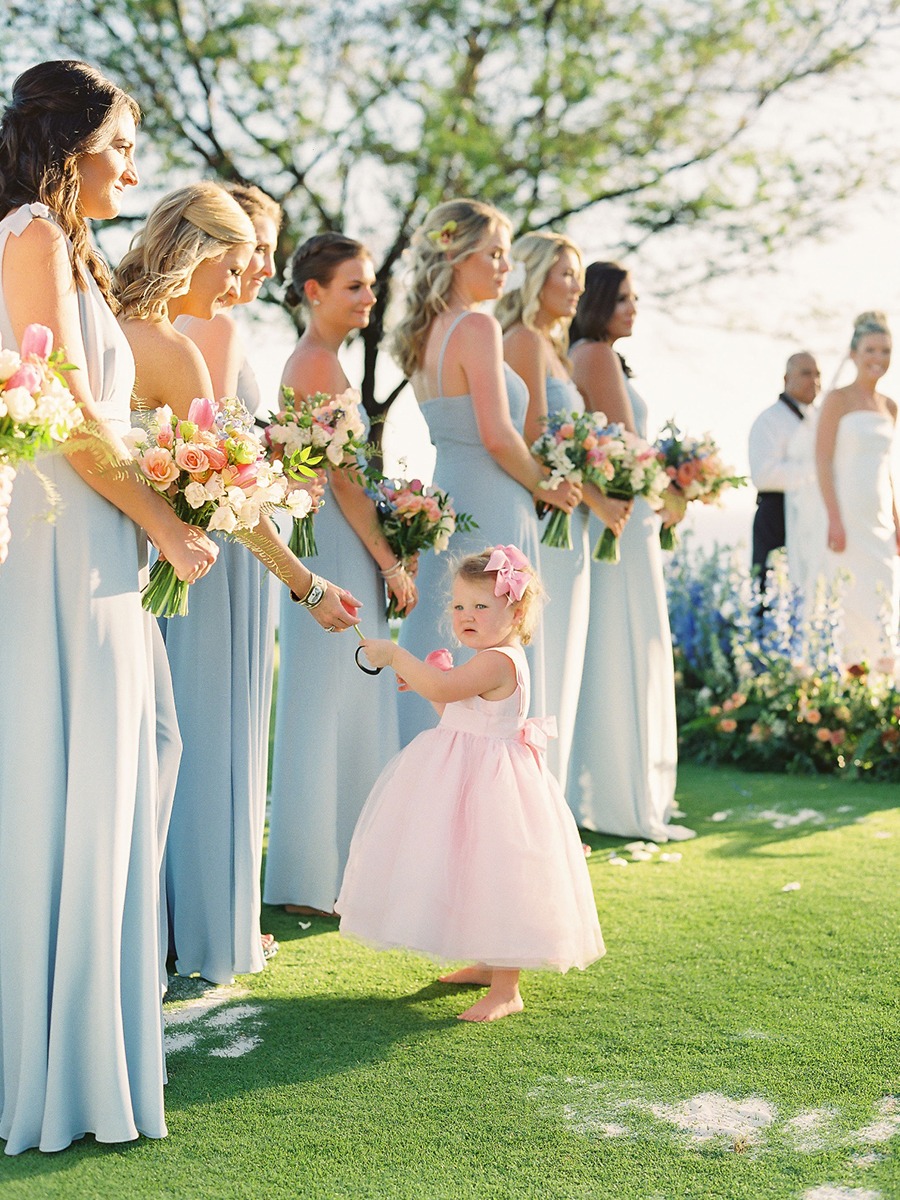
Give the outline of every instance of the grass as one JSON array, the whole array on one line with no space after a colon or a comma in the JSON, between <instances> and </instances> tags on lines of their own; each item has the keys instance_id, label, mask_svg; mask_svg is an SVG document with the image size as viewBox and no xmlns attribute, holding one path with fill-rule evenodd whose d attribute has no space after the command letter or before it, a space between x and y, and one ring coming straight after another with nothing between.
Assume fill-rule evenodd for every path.
<instances>
[{"instance_id":1,"label":"grass","mask_svg":"<svg viewBox=\"0 0 900 1200\"><path fill-rule=\"evenodd\" d=\"M333 920L311 920L307 929L278 910L265 909L264 926L280 939L281 951L263 975L240 980L244 992L200 1016L174 1002L193 1045L169 1055L168 1140L105 1148L88 1139L60 1155L27 1154L0 1162L1 1199L369 1197L463 1200L470 1197L641 1200L899 1196L900 1168L888 1152L900 1122L886 1098L899 1095L896 981L900 933L897 868L900 827L897 788L687 766L680 773L679 798L699 838L674 847L682 861L609 864L609 849L622 843L593 836L590 865L609 954L583 974L525 976L526 1013L491 1026L468 1026L455 1020L470 994L436 984L433 965L410 954L378 954L339 939ZM693 1141L684 1113L690 1100L738 1122L718 1137ZM241 1057L218 1057L240 1035L260 1042ZM804 808L820 815L791 824L771 814L802 815ZM182 997L203 990L199 981L178 981Z\"/></svg>"}]
</instances>

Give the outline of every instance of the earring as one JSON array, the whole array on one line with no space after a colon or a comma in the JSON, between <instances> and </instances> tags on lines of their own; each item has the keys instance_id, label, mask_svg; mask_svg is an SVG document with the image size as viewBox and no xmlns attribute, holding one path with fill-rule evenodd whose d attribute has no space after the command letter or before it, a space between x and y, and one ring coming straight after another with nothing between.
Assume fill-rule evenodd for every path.
<instances>
[{"instance_id":1,"label":"earring","mask_svg":"<svg viewBox=\"0 0 900 1200\"><path fill-rule=\"evenodd\" d=\"M315 298L312 302L313 306L319 306L321 302L320 300L316 299Z\"/></svg>"}]
</instances>

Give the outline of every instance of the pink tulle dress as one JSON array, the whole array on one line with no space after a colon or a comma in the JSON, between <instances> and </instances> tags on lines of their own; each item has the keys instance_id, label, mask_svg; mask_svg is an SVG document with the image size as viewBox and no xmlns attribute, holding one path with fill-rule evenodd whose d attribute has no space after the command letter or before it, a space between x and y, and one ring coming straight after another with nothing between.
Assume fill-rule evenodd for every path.
<instances>
[{"instance_id":1,"label":"pink tulle dress","mask_svg":"<svg viewBox=\"0 0 900 1200\"><path fill-rule=\"evenodd\" d=\"M439 960L476 960L496 968L582 969L605 953L588 871L576 825L555 778L546 769L542 747L547 741L542 722L528 720L529 683L525 652L519 647L500 647L480 653L505 653L515 664L518 685L512 696L497 702L477 697L447 704L438 727L422 732L388 764L376 782L357 823L336 909L341 915L341 933L383 948L410 948Z\"/></svg>"}]
</instances>

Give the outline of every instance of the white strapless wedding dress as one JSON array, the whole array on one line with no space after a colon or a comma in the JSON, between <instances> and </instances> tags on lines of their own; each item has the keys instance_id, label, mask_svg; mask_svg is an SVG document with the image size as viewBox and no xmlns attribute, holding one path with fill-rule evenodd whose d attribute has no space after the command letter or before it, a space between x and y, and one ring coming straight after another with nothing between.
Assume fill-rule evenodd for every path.
<instances>
[{"instance_id":1,"label":"white strapless wedding dress","mask_svg":"<svg viewBox=\"0 0 900 1200\"><path fill-rule=\"evenodd\" d=\"M825 577L830 581L847 572L850 577L842 592L844 662L851 664L867 661L871 666L892 659L896 668L898 657L898 638L900 565L893 516L893 497L891 481L891 458L895 424L887 414L870 410L858 410L846 414L839 420L833 462L835 487L846 536L846 549L843 553L825 552Z\"/></svg>"}]
</instances>

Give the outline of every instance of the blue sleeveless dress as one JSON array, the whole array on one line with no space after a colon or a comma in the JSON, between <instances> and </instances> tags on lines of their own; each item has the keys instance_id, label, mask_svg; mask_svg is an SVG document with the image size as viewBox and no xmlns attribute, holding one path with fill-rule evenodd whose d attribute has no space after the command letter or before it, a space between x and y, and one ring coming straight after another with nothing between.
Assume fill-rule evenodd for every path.
<instances>
[{"instance_id":1,"label":"blue sleeveless dress","mask_svg":"<svg viewBox=\"0 0 900 1200\"><path fill-rule=\"evenodd\" d=\"M572 550L556 549L541 544L541 575L548 601L542 619L545 652L546 692L546 711L557 716L558 738L550 742L547 751L547 764L565 791L581 683L587 638L590 606L590 550L587 507L581 504L571 517ZM546 391L548 413L584 411L584 400L573 381L547 376Z\"/></svg>"},{"instance_id":2,"label":"blue sleeveless dress","mask_svg":"<svg viewBox=\"0 0 900 1200\"><path fill-rule=\"evenodd\" d=\"M493 460L481 441L470 394L455 396L440 395L420 404L436 451L435 484L450 494L456 510L471 514L479 526L469 533L455 532L450 541L449 551L439 555L429 552L419 557L418 604L401 626L400 644L422 659L434 648L450 645L450 625L447 615L452 582L450 574L452 559L498 544L517 544L541 575L540 531L531 495ZM403 745L438 721L434 709L423 698L411 692L400 695L400 732ZM532 682L532 712L539 717L546 713L543 634L540 625L526 651ZM523 430L529 395L524 381L504 363L504 373L512 420L519 432ZM438 366L438 387L442 390L442 369L447 346L454 330L467 313L462 314L450 325L441 349Z\"/></svg>"},{"instance_id":3,"label":"blue sleeveless dress","mask_svg":"<svg viewBox=\"0 0 900 1200\"><path fill-rule=\"evenodd\" d=\"M639 498L620 538L620 563L591 563L590 622L567 788L567 799L580 826L604 833L659 841L678 840L693 834L671 823L677 767L677 739L672 648L659 542L659 519L644 500ZM647 407L627 381L637 432L646 437ZM606 526L591 514L590 535L592 547Z\"/></svg>"},{"instance_id":4,"label":"blue sleeveless dress","mask_svg":"<svg viewBox=\"0 0 900 1200\"><path fill-rule=\"evenodd\" d=\"M262 971L265 965L260 936L260 883L266 803L268 736L272 681L274 632L270 615L268 571L242 544L215 533L220 555L211 571L190 588L188 616L160 620L173 679L176 708L184 746L165 854L165 881L170 943L175 948L177 972L186 975L196 973L216 984L231 983L235 975ZM259 393L254 375L245 361L238 379L238 395L251 413L259 406Z\"/></svg>"},{"instance_id":5,"label":"blue sleeveless dress","mask_svg":"<svg viewBox=\"0 0 900 1200\"><path fill-rule=\"evenodd\" d=\"M37 475L25 468L17 474L9 517L13 535L7 562L0 569L0 622L4 631L4 685L0 693L0 1135L8 1155L33 1147L56 1152L90 1131L103 1143L166 1135L163 1107L164 1070L158 928L159 830L166 823L159 796L154 669L155 622L140 607L139 566L143 536L131 520L86 484L61 454L42 457L38 466L59 494L53 520L46 519L50 504ZM127 433L134 366L129 346L92 279L78 297L91 393L110 428ZM15 209L0 222L0 265L9 236L19 236L34 218L53 218L43 205ZM17 346L4 300L0 293L0 338L6 347Z\"/></svg>"},{"instance_id":6,"label":"blue sleeveless dress","mask_svg":"<svg viewBox=\"0 0 900 1200\"><path fill-rule=\"evenodd\" d=\"M398 751L396 684L391 671L375 677L362 673L355 664L356 633L327 634L283 588L280 603L279 647L280 651L269 834L263 898L268 905L297 904L331 912L339 892L354 827L369 792L385 762ZM382 638L391 636L385 613L385 589L376 563L344 516L332 494L326 492L326 502L314 518L318 555L304 560L310 570L348 588L361 601L360 626L368 636Z\"/></svg>"}]
</instances>

